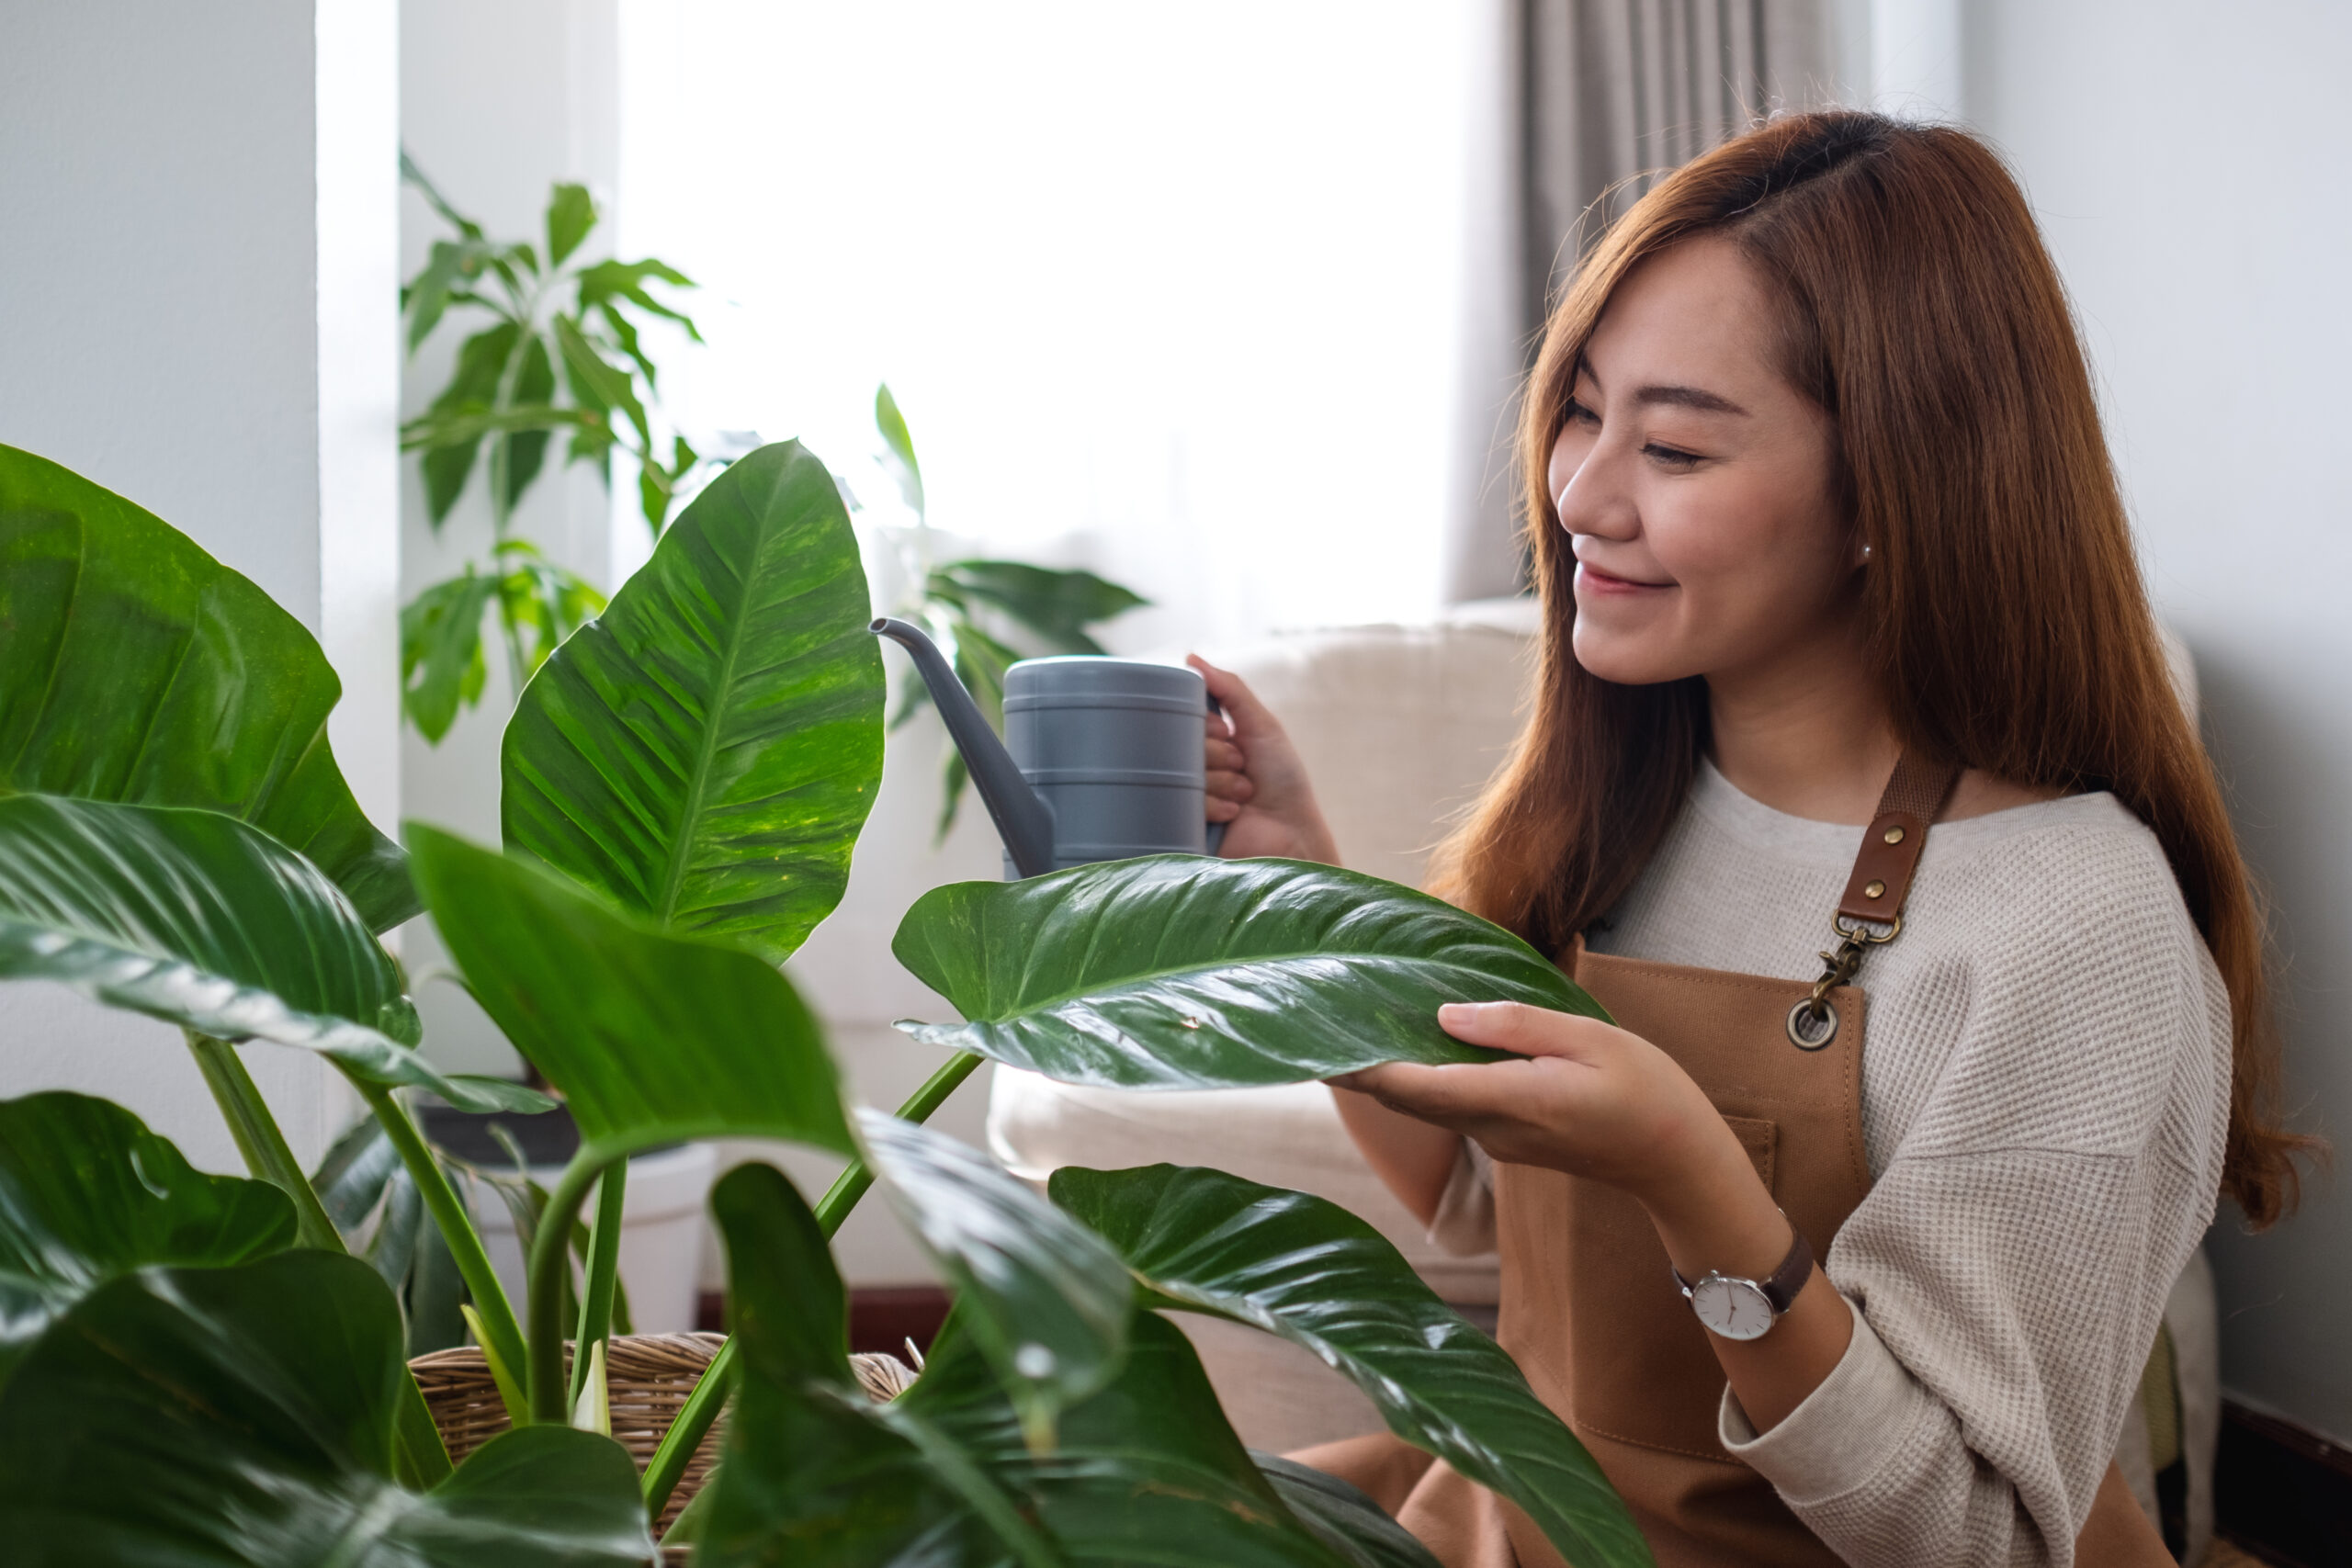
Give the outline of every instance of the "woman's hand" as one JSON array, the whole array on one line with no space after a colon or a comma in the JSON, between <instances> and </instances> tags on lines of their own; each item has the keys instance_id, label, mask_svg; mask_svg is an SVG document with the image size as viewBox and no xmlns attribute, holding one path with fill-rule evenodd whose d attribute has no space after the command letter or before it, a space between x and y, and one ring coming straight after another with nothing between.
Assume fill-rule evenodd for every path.
<instances>
[{"instance_id":1,"label":"woman's hand","mask_svg":"<svg viewBox=\"0 0 2352 1568\"><path fill-rule=\"evenodd\" d=\"M1187 662L1204 677L1209 692L1226 710L1223 719L1212 715L1206 719L1207 820L1227 825L1220 853L1227 858L1281 857L1339 864L1338 848L1317 806L1306 771L1282 726L1238 678L1194 655Z\"/></svg>"},{"instance_id":2,"label":"woman's hand","mask_svg":"<svg viewBox=\"0 0 2352 1568\"><path fill-rule=\"evenodd\" d=\"M1511 1003L1452 1004L1440 1010L1440 1024L1457 1040L1517 1053L1521 1060L1443 1066L1390 1063L1333 1081L1367 1093L1389 1107L1475 1138L1499 1161L1548 1167L1620 1188L1644 1204L1675 1268L1691 1280L1711 1270L1754 1280L1768 1278L1787 1256L1793 1236L1790 1226L1720 1113L1672 1058L1626 1031L1593 1020ZM1798 1406L1838 1366L1852 1337L1852 1311L1817 1267L1772 1332L1747 1342L1707 1337L1747 1416L1758 1431L1769 1431Z\"/></svg>"},{"instance_id":3,"label":"woman's hand","mask_svg":"<svg viewBox=\"0 0 2352 1568\"><path fill-rule=\"evenodd\" d=\"M1515 1053L1518 1060L1434 1066L1391 1062L1333 1081L1372 1096L1388 1107L1473 1138L1498 1161L1555 1168L1622 1189L1648 1209L1678 1265L1692 1278L1711 1268L1761 1279L1776 1267L1789 1246L1790 1233L1733 1133L1702 1091L1670 1057L1636 1035L1599 1021L1509 1002L1450 1004L1439 1010L1440 1026L1459 1041Z\"/></svg>"}]
</instances>

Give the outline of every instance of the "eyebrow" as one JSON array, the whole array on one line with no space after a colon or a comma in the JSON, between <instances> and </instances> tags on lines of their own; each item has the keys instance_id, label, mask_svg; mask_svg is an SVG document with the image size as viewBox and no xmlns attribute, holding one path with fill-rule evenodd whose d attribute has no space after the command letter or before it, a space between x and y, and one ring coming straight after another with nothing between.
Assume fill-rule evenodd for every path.
<instances>
[{"instance_id":1,"label":"eyebrow","mask_svg":"<svg viewBox=\"0 0 2352 1568\"><path fill-rule=\"evenodd\" d=\"M1682 385L1650 385L1635 389L1631 400L1636 406L1679 406L1699 412L1747 416L1749 411L1728 399L1702 389ZM1588 363L1580 362L1577 367L1579 377L1592 380L1597 388L1600 383Z\"/></svg>"},{"instance_id":2,"label":"eyebrow","mask_svg":"<svg viewBox=\"0 0 2352 1568\"><path fill-rule=\"evenodd\" d=\"M1715 393L1698 388L1678 385L1652 385L1636 389L1632 400L1642 406L1680 406L1702 412L1746 416L1747 411L1735 402Z\"/></svg>"}]
</instances>

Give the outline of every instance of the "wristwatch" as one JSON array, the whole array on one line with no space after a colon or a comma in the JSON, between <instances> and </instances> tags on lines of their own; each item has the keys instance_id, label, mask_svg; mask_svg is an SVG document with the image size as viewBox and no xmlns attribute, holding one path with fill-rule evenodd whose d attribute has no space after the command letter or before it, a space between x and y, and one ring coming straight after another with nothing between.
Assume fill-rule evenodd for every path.
<instances>
[{"instance_id":1,"label":"wristwatch","mask_svg":"<svg viewBox=\"0 0 2352 1568\"><path fill-rule=\"evenodd\" d=\"M1703 1326L1719 1337L1742 1341L1761 1337L1788 1311L1812 1272L1815 1261L1804 1233L1792 1224L1793 1242L1782 1263L1763 1281L1730 1276L1712 1270L1693 1283L1669 1266L1673 1279Z\"/></svg>"}]
</instances>

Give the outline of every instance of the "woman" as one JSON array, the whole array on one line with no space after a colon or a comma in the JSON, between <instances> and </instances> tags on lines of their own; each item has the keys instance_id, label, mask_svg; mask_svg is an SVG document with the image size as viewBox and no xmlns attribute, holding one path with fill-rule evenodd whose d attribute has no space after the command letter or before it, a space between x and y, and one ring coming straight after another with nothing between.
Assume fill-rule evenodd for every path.
<instances>
[{"instance_id":1,"label":"woman","mask_svg":"<svg viewBox=\"0 0 2352 1568\"><path fill-rule=\"evenodd\" d=\"M1516 753L1439 856L1436 890L1555 954L1623 1026L1468 998L1439 1014L1451 1035L1521 1059L1464 1066L1383 1066L1335 1085L1342 1117L1374 1168L1443 1241L1503 1253L1502 1340L1624 1493L1663 1563L2070 1563L2165 1559L2108 1464L2171 1285L2226 1190L2256 1226L2292 1204L2298 1140L2276 1127L2258 919L2212 774L2168 680L2064 292L2019 192L1990 152L1964 133L1833 112L1778 119L1671 174L1604 237L1554 312L1524 403L1528 540L1546 626L1535 705ZM1208 739L1213 818L1230 823L1223 852L1339 859L1282 728L1231 674L1200 666L1232 718ZM1452 1564L1556 1562L1525 1522L1443 1467L1375 1438L1315 1455L1374 1492Z\"/></svg>"}]
</instances>

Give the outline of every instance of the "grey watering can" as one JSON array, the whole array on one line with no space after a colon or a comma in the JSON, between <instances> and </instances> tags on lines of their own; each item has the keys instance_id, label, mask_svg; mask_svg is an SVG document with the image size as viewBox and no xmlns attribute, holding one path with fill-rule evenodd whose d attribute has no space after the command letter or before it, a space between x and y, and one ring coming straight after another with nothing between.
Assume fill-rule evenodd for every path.
<instances>
[{"instance_id":1,"label":"grey watering can","mask_svg":"<svg viewBox=\"0 0 2352 1568\"><path fill-rule=\"evenodd\" d=\"M1001 743L927 634L910 623L883 616L868 629L904 646L923 679L1004 845L1008 880L1095 862L1168 852L1213 853L1224 831L1206 823L1203 717L1217 710L1199 673L1181 667L1098 656L1066 656L1019 660L1008 668L1003 683L1005 737Z\"/></svg>"}]
</instances>

